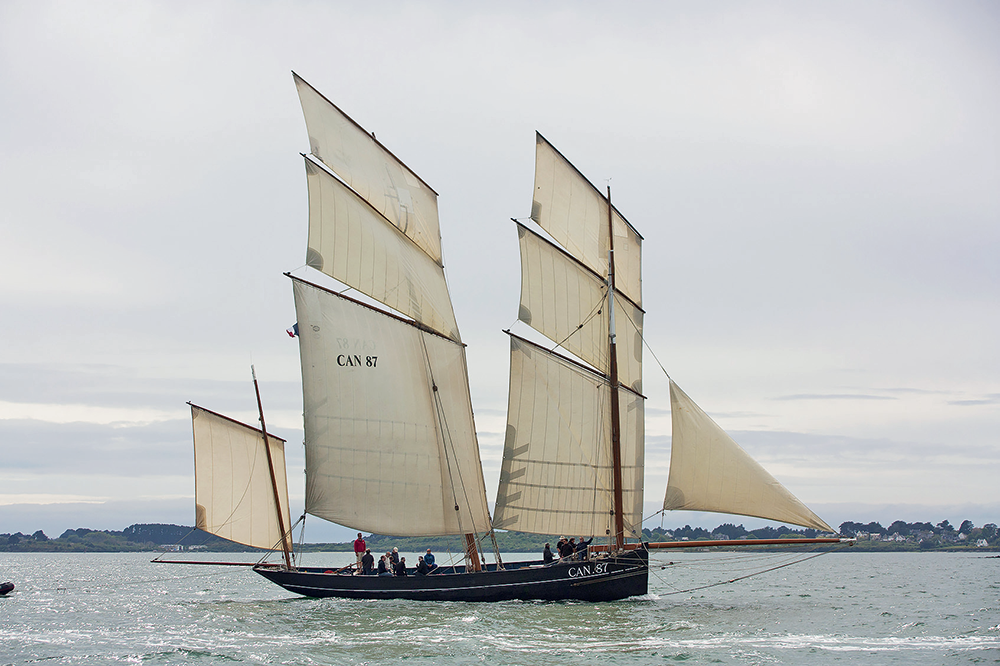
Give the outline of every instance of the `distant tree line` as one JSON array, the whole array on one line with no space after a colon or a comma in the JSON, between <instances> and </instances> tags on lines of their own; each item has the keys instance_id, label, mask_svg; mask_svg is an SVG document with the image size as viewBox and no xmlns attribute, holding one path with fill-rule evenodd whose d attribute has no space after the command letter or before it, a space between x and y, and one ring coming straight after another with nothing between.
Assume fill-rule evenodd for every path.
<instances>
[{"instance_id":1,"label":"distant tree line","mask_svg":"<svg viewBox=\"0 0 1000 666\"><path fill-rule=\"evenodd\" d=\"M886 528L876 521L865 524L847 521L841 524L840 531L843 535L869 540L876 539L884 541L890 539L897 542L916 543L921 549L929 549L961 544L981 546L984 542L989 547L1000 547L1000 531L995 523L989 523L977 528L971 520L964 520L957 529L946 519L935 525L927 522L908 523L897 519Z\"/></svg>"},{"instance_id":2,"label":"distant tree line","mask_svg":"<svg viewBox=\"0 0 1000 666\"><path fill-rule=\"evenodd\" d=\"M194 528L174 525L156 524L134 524L122 531L94 530L85 528L65 530L59 537L50 539L40 529L29 536L21 533L9 534L0 534L0 552L144 552L162 550L164 546L201 547L208 551L221 552L238 552L255 550Z\"/></svg>"},{"instance_id":3,"label":"distant tree line","mask_svg":"<svg viewBox=\"0 0 1000 666\"><path fill-rule=\"evenodd\" d=\"M121 531L102 531L83 528L67 530L57 538L51 539L40 530L30 534L0 534L0 552L145 552L169 549L198 549L214 552L230 552L261 551L220 538L195 528L166 524L134 524ZM946 520L934 525L929 523L896 521L884 528L879 522L861 523L848 521L840 524L840 535L859 538L857 548L864 550L902 550L987 547L991 549L1000 548L1000 531L993 522L977 528L970 520L963 521L957 529ZM642 530L643 541L778 539L812 538L817 536L817 530L770 526L746 530L742 524L724 523L711 530L687 525L670 530L660 527ZM422 552L429 547L440 555L464 553L464 539L458 536L420 537L397 537L371 534L365 536L367 546L376 554L396 548L403 552ZM539 535L516 532L496 532L495 537L499 551L510 553L540 553L546 542L554 547L560 536L577 537L581 535ZM353 551L352 541L340 543L306 543L301 549L306 552ZM486 538L482 543L483 551L492 552L492 543ZM594 544L605 542L596 538Z\"/></svg>"}]
</instances>

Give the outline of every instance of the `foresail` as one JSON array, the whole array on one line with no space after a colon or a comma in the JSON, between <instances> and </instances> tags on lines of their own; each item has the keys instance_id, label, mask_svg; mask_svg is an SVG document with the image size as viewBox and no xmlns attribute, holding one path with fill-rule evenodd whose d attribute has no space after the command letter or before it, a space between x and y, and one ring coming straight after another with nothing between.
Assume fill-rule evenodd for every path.
<instances>
[{"instance_id":1,"label":"foresail","mask_svg":"<svg viewBox=\"0 0 1000 666\"><path fill-rule=\"evenodd\" d=\"M672 422L671 460L664 509L706 511L758 517L812 528L826 532L836 532L793 495L751 457L671 380L670 387Z\"/></svg>"},{"instance_id":2,"label":"foresail","mask_svg":"<svg viewBox=\"0 0 1000 666\"><path fill-rule=\"evenodd\" d=\"M442 259L437 206L437 194L370 134L302 79L293 73L307 127L311 153L326 165L382 215L421 248L438 264Z\"/></svg>"},{"instance_id":3,"label":"foresail","mask_svg":"<svg viewBox=\"0 0 1000 666\"><path fill-rule=\"evenodd\" d=\"M490 524L469 392L464 345L423 330L407 322L293 277L303 379L306 468L306 512L355 529L396 536L460 534L489 531Z\"/></svg>"},{"instance_id":4,"label":"foresail","mask_svg":"<svg viewBox=\"0 0 1000 666\"><path fill-rule=\"evenodd\" d=\"M603 278L608 276L608 200L564 157L540 135L536 133L536 151L535 184L531 217L573 256ZM617 211L612 209L613 218L616 284L617 288L641 308L641 237Z\"/></svg>"},{"instance_id":5,"label":"foresail","mask_svg":"<svg viewBox=\"0 0 1000 666\"><path fill-rule=\"evenodd\" d=\"M309 225L307 263L312 267L352 287L378 301L456 341L460 338L442 266L435 261L348 187L306 158L305 162L309 193Z\"/></svg>"},{"instance_id":6,"label":"foresail","mask_svg":"<svg viewBox=\"0 0 1000 666\"><path fill-rule=\"evenodd\" d=\"M562 534L579 536L606 535L613 529L613 468L610 443L610 389L606 378L512 334L508 421L494 521L497 528L542 534ZM626 532L633 534L640 528L642 504L643 398L629 391L619 391L622 416L622 448L623 488Z\"/></svg>"},{"instance_id":7,"label":"foresail","mask_svg":"<svg viewBox=\"0 0 1000 666\"><path fill-rule=\"evenodd\" d=\"M196 527L220 537L252 547L265 549L280 548L282 539L262 431L191 404L194 441ZM284 524L290 526L284 454L284 440L269 434L268 439ZM286 545L291 548L291 536L286 534Z\"/></svg>"},{"instance_id":8,"label":"foresail","mask_svg":"<svg viewBox=\"0 0 1000 666\"><path fill-rule=\"evenodd\" d=\"M609 316L607 304L607 285L598 275L549 242L522 225L518 224L521 260L521 297L519 319L606 375L610 373L609 336ZM616 292L617 346L619 381L636 392L642 391L642 336L643 310Z\"/></svg>"}]
</instances>

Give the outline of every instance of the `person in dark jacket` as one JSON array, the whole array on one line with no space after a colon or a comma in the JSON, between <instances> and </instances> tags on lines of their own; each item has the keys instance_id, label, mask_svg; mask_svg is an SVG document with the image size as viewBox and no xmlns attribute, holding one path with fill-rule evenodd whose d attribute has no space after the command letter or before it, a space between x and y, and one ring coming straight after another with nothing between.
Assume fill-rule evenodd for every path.
<instances>
[{"instance_id":1,"label":"person in dark jacket","mask_svg":"<svg viewBox=\"0 0 1000 666\"><path fill-rule=\"evenodd\" d=\"M580 560L589 560L589 552L588 548L593 539L593 537L587 541L581 536L575 547L575 559Z\"/></svg>"},{"instance_id":2,"label":"person in dark jacket","mask_svg":"<svg viewBox=\"0 0 1000 666\"><path fill-rule=\"evenodd\" d=\"M374 563L374 557L371 553L370 549L366 549L365 553L362 558L362 575L372 575L373 571Z\"/></svg>"},{"instance_id":3,"label":"person in dark jacket","mask_svg":"<svg viewBox=\"0 0 1000 666\"><path fill-rule=\"evenodd\" d=\"M418 557L418 563L415 569L416 575L426 575L429 573L430 569L426 562L425 558L421 556L422 557Z\"/></svg>"},{"instance_id":4,"label":"person in dark jacket","mask_svg":"<svg viewBox=\"0 0 1000 666\"><path fill-rule=\"evenodd\" d=\"M544 547L543 554L543 563L548 564L554 561L555 558L550 548L550 544L546 543Z\"/></svg>"},{"instance_id":5,"label":"person in dark jacket","mask_svg":"<svg viewBox=\"0 0 1000 666\"><path fill-rule=\"evenodd\" d=\"M560 558L566 560L572 559L575 551L575 539L571 538L562 544L559 548Z\"/></svg>"},{"instance_id":6,"label":"person in dark jacket","mask_svg":"<svg viewBox=\"0 0 1000 666\"><path fill-rule=\"evenodd\" d=\"M387 557L382 555L378 564L377 572L379 576L391 576L393 575L388 566Z\"/></svg>"},{"instance_id":7,"label":"person in dark jacket","mask_svg":"<svg viewBox=\"0 0 1000 666\"><path fill-rule=\"evenodd\" d=\"M405 577L407 574L405 562L405 558L400 558L398 562L394 566L394 572L395 576L401 576Z\"/></svg>"}]
</instances>

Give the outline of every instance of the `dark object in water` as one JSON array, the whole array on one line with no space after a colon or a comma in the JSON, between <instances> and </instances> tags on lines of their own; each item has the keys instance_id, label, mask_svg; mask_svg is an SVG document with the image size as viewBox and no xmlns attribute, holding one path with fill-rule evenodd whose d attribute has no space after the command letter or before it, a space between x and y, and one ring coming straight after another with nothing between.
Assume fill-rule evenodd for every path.
<instances>
[{"instance_id":1,"label":"dark object in water","mask_svg":"<svg viewBox=\"0 0 1000 666\"><path fill-rule=\"evenodd\" d=\"M0 596L3 596L14 590L15 587L13 583L9 581L0 583Z\"/></svg>"}]
</instances>

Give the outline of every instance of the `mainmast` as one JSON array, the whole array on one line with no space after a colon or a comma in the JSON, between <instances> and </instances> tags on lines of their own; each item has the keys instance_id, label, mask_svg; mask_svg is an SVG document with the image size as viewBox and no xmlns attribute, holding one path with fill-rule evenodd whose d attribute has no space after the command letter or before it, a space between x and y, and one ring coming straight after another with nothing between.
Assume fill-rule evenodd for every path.
<instances>
[{"instance_id":1,"label":"mainmast","mask_svg":"<svg viewBox=\"0 0 1000 666\"><path fill-rule=\"evenodd\" d=\"M279 529L281 533L281 544L287 568L292 568L288 536L282 514L280 496L274 469L274 465L268 440L268 436L264 418L259 388L253 364L251 368L259 414L259 418L271 483L273 491Z\"/></svg>"},{"instance_id":2,"label":"mainmast","mask_svg":"<svg viewBox=\"0 0 1000 666\"><path fill-rule=\"evenodd\" d=\"M619 404L618 395L619 385L617 361L614 301L615 287L614 238L613 213L610 183L607 188L608 222L609 241L608 260L609 264L608 273L609 338L610 376L611 423L611 442L613 467L614 519L614 543L617 550L624 550L624 523Z\"/></svg>"}]
</instances>

